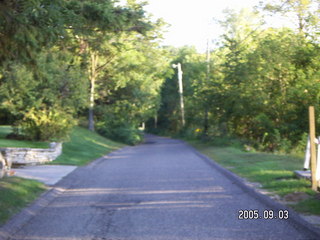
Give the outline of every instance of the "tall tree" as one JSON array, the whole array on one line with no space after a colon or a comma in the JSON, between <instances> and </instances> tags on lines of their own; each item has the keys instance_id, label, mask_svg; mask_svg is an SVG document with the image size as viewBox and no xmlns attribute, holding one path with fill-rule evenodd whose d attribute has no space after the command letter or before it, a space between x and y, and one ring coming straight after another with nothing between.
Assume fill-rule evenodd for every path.
<instances>
[{"instance_id":1,"label":"tall tree","mask_svg":"<svg viewBox=\"0 0 320 240\"><path fill-rule=\"evenodd\" d=\"M166 52L159 45L155 38L159 36L162 23L160 21L155 28L144 35L127 32L122 34L117 41L113 43L114 56L104 70L97 82L98 87L97 90L96 106L97 112L96 117L98 121L98 131L110 136L117 137L116 129L120 132L127 128L127 133L134 132L141 123L146 121L157 112L160 103L159 98L159 92L169 64L168 58Z\"/></svg>"},{"instance_id":2,"label":"tall tree","mask_svg":"<svg viewBox=\"0 0 320 240\"><path fill-rule=\"evenodd\" d=\"M88 69L90 85L89 116L89 129L94 131L94 109L96 82L99 74L108 63L113 56L108 54L110 54L108 45L115 41L122 32L136 32L142 34L149 30L153 26L145 19L143 5L138 4L134 1L130 1L128 6L124 7L114 5L114 2L110 1L95 1L88 0L84 1L71 1L68 6L76 15L80 15L82 18L80 21L72 23L71 28L75 38L78 39L80 53L85 55L88 65Z\"/></svg>"},{"instance_id":3,"label":"tall tree","mask_svg":"<svg viewBox=\"0 0 320 240\"><path fill-rule=\"evenodd\" d=\"M273 1L269 3L265 4L263 9L272 13L273 14L279 13L289 18L289 19L293 19L294 24L297 26L299 33L306 36L310 34L313 35L312 31L318 26L319 20L319 14L317 6L319 4L317 0L282 0L278 1Z\"/></svg>"}]
</instances>

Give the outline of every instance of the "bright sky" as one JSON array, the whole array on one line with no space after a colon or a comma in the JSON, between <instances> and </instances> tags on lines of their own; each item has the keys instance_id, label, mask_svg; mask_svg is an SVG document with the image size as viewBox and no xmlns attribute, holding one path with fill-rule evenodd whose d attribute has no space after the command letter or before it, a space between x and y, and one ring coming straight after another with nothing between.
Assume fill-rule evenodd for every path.
<instances>
[{"instance_id":1,"label":"bright sky","mask_svg":"<svg viewBox=\"0 0 320 240\"><path fill-rule=\"evenodd\" d=\"M218 24L214 23L213 18L223 20L224 16L223 11L227 8L238 10L242 8L250 8L257 5L262 0L145 0L150 4L144 8L145 10L156 18L162 18L166 22L171 25L168 30L164 35L165 38L163 42L164 45L171 45L176 47L180 47L186 45L194 45L199 51L204 52L206 48L208 38L215 39L222 34L222 31ZM121 4L127 0L119 0ZM272 18L273 21L279 21Z\"/></svg>"},{"instance_id":2,"label":"bright sky","mask_svg":"<svg viewBox=\"0 0 320 240\"><path fill-rule=\"evenodd\" d=\"M238 10L242 8L247 8L258 4L260 0L148 0L149 4L145 9L157 18L161 18L171 25L168 30L165 36L164 45L172 45L178 47L186 45L195 45L200 52L205 50L208 37L215 38L222 33L221 32L217 25L213 23L213 18L219 19L223 19L223 10L229 8Z\"/></svg>"}]
</instances>

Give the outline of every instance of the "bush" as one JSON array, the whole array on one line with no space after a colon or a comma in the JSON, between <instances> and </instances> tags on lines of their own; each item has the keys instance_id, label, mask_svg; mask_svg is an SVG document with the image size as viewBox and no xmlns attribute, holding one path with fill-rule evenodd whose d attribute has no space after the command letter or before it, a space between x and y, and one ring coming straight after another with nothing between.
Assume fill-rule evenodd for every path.
<instances>
[{"instance_id":1,"label":"bush","mask_svg":"<svg viewBox=\"0 0 320 240\"><path fill-rule=\"evenodd\" d=\"M198 130L191 127L183 127L185 128L181 128L176 134L173 134L173 137L182 138L190 140L195 139L198 137L199 132L195 131Z\"/></svg>"},{"instance_id":2,"label":"bush","mask_svg":"<svg viewBox=\"0 0 320 240\"><path fill-rule=\"evenodd\" d=\"M32 108L25 114L23 119L17 122L15 129L15 134L19 135L23 135L26 139L40 141L60 141L67 140L72 129L76 125L76 121L71 114L56 107L54 107L47 109L46 108L38 109Z\"/></svg>"},{"instance_id":3,"label":"bush","mask_svg":"<svg viewBox=\"0 0 320 240\"><path fill-rule=\"evenodd\" d=\"M120 141L127 144L132 145L138 144L138 143L142 142L143 138L143 136L142 132L132 125L128 123L115 122L109 121L111 122L100 122L96 124L96 128L99 134L116 141Z\"/></svg>"}]
</instances>

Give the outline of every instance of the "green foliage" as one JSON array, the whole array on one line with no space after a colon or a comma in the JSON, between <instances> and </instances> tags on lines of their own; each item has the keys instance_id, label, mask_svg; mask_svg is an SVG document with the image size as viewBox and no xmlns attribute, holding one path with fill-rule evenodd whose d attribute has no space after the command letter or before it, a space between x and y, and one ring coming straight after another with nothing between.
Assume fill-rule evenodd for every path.
<instances>
[{"instance_id":1,"label":"green foliage","mask_svg":"<svg viewBox=\"0 0 320 240\"><path fill-rule=\"evenodd\" d=\"M7 60L12 60L16 59L29 65L33 65L38 53L41 52L44 47L50 47L63 38L66 33L64 23L65 16L64 1L62 0L22 0L20 1L4 0L0 2L0 65Z\"/></svg>"},{"instance_id":2,"label":"green foliage","mask_svg":"<svg viewBox=\"0 0 320 240\"><path fill-rule=\"evenodd\" d=\"M116 141L122 142L126 144L133 145L140 143L143 139L143 137L142 132L137 129L137 127L125 122L125 123L111 121L111 122L105 121L107 122L100 122L97 126L97 130L99 134L108 138L112 139Z\"/></svg>"},{"instance_id":3,"label":"green foliage","mask_svg":"<svg viewBox=\"0 0 320 240\"><path fill-rule=\"evenodd\" d=\"M50 49L52 50L42 52L38 57L36 61L37 67L34 69L18 62L7 62L2 71L2 83L0 87L0 94L3 101L3 107L8 109L14 115L19 116L23 111L33 107L38 107L44 104L49 107L56 105L72 108L76 111L81 108L83 108L87 101L87 90L88 84L77 59L73 57L71 53L66 51L62 51L58 49Z\"/></svg>"},{"instance_id":4,"label":"green foliage","mask_svg":"<svg viewBox=\"0 0 320 240\"><path fill-rule=\"evenodd\" d=\"M14 124L19 133L25 134L27 139L44 140L62 140L66 138L75 121L78 114L82 114L88 107L93 110L95 103L100 106L121 100L116 97L125 96L126 91L131 93L125 99L132 103L130 110L132 114L128 124L135 125L155 112L158 105L158 89L162 82L161 78L164 67L162 52L155 40L160 34L161 21L152 22L146 17L142 4L131 1L125 6L116 6L114 1L99 1L87 0L83 1L45 0L23 1L16 3L8 0L0 2L0 91L1 111L0 118L9 124ZM102 94L98 95L97 90Z\"/></svg>"},{"instance_id":5,"label":"green foliage","mask_svg":"<svg viewBox=\"0 0 320 240\"><path fill-rule=\"evenodd\" d=\"M185 139L190 140L191 140L199 138L201 136L199 130L200 129L186 128L182 128L178 133L173 136L176 137Z\"/></svg>"},{"instance_id":6,"label":"green foliage","mask_svg":"<svg viewBox=\"0 0 320 240\"><path fill-rule=\"evenodd\" d=\"M135 113L134 109L131 113L132 108L131 104L127 101L119 101L112 105L105 107L104 105L101 109L100 118L99 116L100 121L98 122L96 126L98 133L108 138L128 144L133 145L138 143L143 140L142 132L138 128L140 122L136 120L134 116L131 115Z\"/></svg>"},{"instance_id":7,"label":"green foliage","mask_svg":"<svg viewBox=\"0 0 320 240\"><path fill-rule=\"evenodd\" d=\"M301 138L291 151L293 155L294 154L298 156L305 156L305 153L308 139L308 135L309 134L305 133L303 134L302 134Z\"/></svg>"},{"instance_id":8,"label":"green foliage","mask_svg":"<svg viewBox=\"0 0 320 240\"><path fill-rule=\"evenodd\" d=\"M168 50L172 58L171 65L179 62L182 66L183 76L183 80L184 100L185 104L187 125L186 129L182 129L181 120L181 112L179 98L177 73L173 71L173 69L168 70L168 74L165 81L162 86L161 91L161 104L158 113L158 127L161 129L165 129L174 134L184 134L190 129L194 129L198 128L198 125L192 125L194 121L200 121L199 110L204 110L203 103L207 100L206 96L201 88L204 82L206 66L203 62L205 58L197 53L195 47L184 47L180 49L168 48Z\"/></svg>"},{"instance_id":9,"label":"green foliage","mask_svg":"<svg viewBox=\"0 0 320 240\"><path fill-rule=\"evenodd\" d=\"M184 73L184 89L186 120L186 129L200 129L206 132L205 137L208 141L219 136L244 139L251 148L263 151L271 151L283 153L301 151L303 144L300 140L308 130L308 106L313 105L316 109L320 107L320 84L319 80L320 68L318 57L320 53L319 42L316 38L307 37L301 33L288 28L260 28L264 21L257 13L252 13L243 10L238 13L231 11L227 11L225 20L219 21L226 31L221 37L218 48L214 49L210 54L211 61L207 62L206 56L185 48L171 50L173 57L173 63L180 62ZM158 115L160 129L165 129L173 134L181 132L179 100L176 75L168 78L164 84L161 92L162 102ZM304 4L300 1L285 1L289 4ZM206 123L210 127L206 130Z\"/></svg>"},{"instance_id":10,"label":"green foliage","mask_svg":"<svg viewBox=\"0 0 320 240\"><path fill-rule=\"evenodd\" d=\"M76 124L76 122L71 114L61 109L57 106L49 109L43 108L38 109L32 108L25 114L23 119L17 122L18 129L20 130L22 135L31 140L42 141L58 141L60 142L68 139L68 137L72 129Z\"/></svg>"},{"instance_id":11,"label":"green foliage","mask_svg":"<svg viewBox=\"0 0 320 240\"><path fill-rule=\"evenodd\" d=\"M131 144L136 144L142 140L142 134L137 128L144 122L155 115L160 104L159 92L169 64L166 51L160 48L158 43L154 41L154 35L158 35L159 29L155 29L144 36L130 33L123 34L111 45L105 46L110 54L101 58L101 62L106 62L111 63L104 65L103 70L98 75L96 82L95 109L96 127L98 132L108 137Z\"/></svg>"},{"instance_id":12,"label":"green foliage","mask_svg":"<svg viewBox=\"0 0 320 240\"><path fill-rule=\"evenodd\" d=\"M86 80L81 74L79 65L71 66L71 61L75 62L76 60L72 58L68 52L58 52L54 49L51 51L41 53L36 61L37 65L36 71L20 63L14 62L8 62L3 71L2 83L0 87L0 98L3 104L1 108L11 114L14 120L13 124L20 130L19 134L25 135L25 138L38 141L57 140L65 140L70 130L75 124L74 113L85 106L87 94L87 85Z\"/></svg>"},{"instance_id":13,"label":"green foliage","mask_svg":"<svg viewBox=\"0 0 320 240\"><path fill-rule=\"evenodd\" d=\"M34 101L34 97L29 95L36 93L32 90L37 86L37 82L34 78L32 72L28 70L26 66L20 64L14 63L8 63L7 67L3 70L0 89L2 104L1 109L7 109L11 114L17 118L21 117L20 111L22 111L27 105L31 105L31 102Z\"/></svg>"},{"instance_id":14,"label":"green foliage","mask_svg":"<svg viewBox=\"0 0 320 240\"><path fill-rule=\"evenodd\" d=\"M295 23L300 34L304 34L305 36L310 35L314 35L318 28L319 19L318 14L318 10L316 6L319 2L316 0L278 0L276 1L272 1L264 5L264 10L268 11L274 14L280 13L288 18Z\"/></svg>"}]
</instances>

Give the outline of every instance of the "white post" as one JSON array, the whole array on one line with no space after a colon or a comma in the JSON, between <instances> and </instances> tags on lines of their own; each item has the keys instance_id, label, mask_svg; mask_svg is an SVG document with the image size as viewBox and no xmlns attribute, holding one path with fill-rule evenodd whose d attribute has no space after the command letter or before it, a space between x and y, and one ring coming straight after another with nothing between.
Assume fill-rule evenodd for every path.
<instances>
[{"instance_id":1,"label":"white post","mask_svg":"<svg viewBox=\"0 0 320 240\"><path fill-rule=\"evenodd\" d=\"M310 157L311 159L310 150L310 138L308 135L307 148L306 146L305 157L304 166L304 170L306 170L310 168Z\"/></svg>"},{"instance_id":2,"label":"white post","mask_svg":"<svg viewBox=\"0 0 320 240\"><path fill-rule=\"evenodd\" d=\"M320 181L320 138L319 136L316 142L317 144L317 153L316 170L316 180L319 181ZM310 152L310 138L308 137L307 145L305 155L304 170L306 170L310 168L310 157L311 159Z\"/></svg>"},{"instance_id":3,"label":"white post","mask_svg":"<svg viewBox=\"0 0 320 240\"><path fill-rule=\"evenodd\" d=\"M320 181L320 163L319 165L320 159L320 137L318 137L318 143L317 141L318 147L316 163L316 181Z\"/></svg>"}]
</instances>

